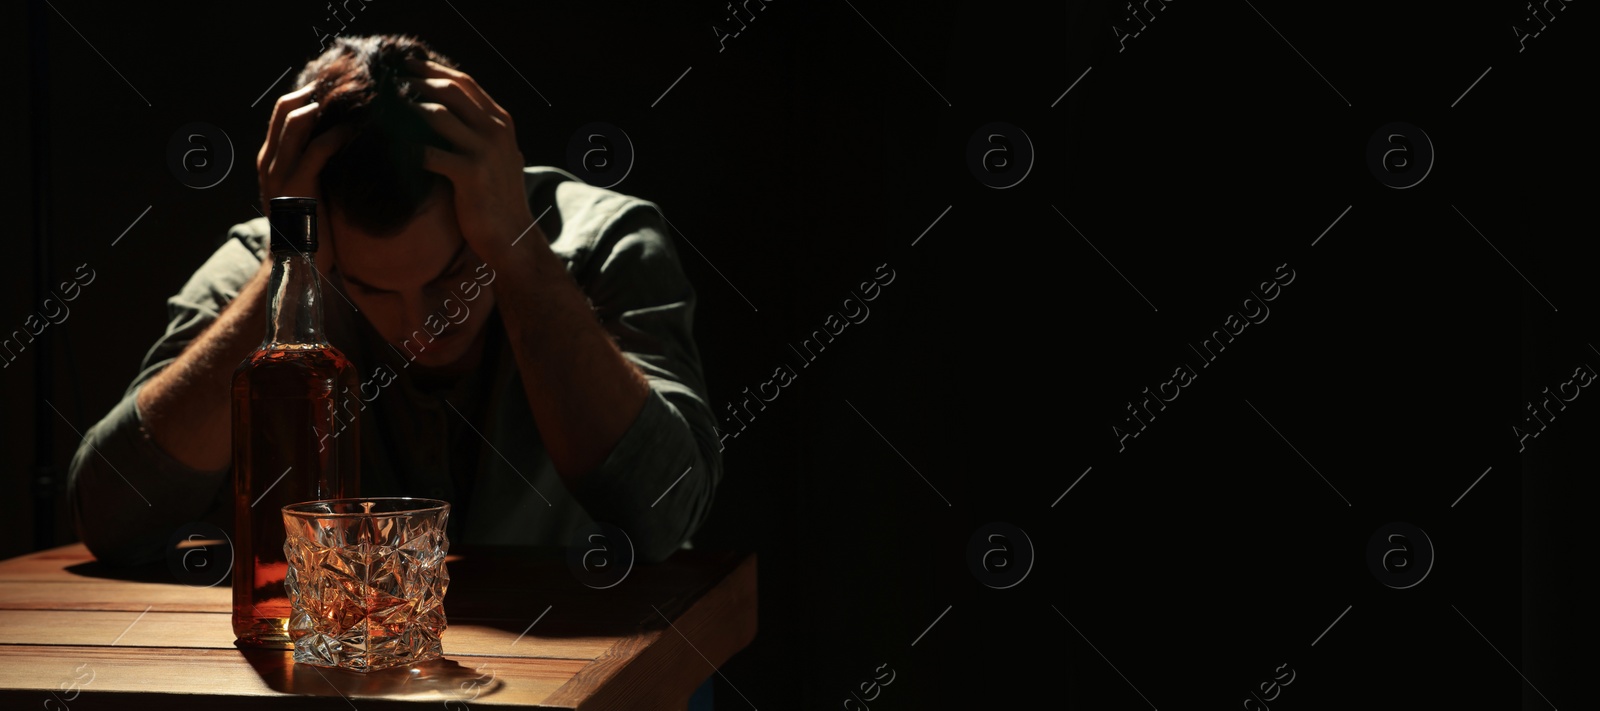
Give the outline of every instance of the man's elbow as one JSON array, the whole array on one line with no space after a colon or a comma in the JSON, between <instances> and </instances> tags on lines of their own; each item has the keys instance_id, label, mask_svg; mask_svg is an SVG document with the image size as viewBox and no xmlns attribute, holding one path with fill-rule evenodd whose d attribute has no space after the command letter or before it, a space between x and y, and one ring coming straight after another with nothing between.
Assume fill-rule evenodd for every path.
<instances>
[{"instance_id":1,"label":"man's elbow","mask_svg":"<svg viewBox=\"0 0 1600 711\"><path fill-rule=\"evenodd\" d=\"M683 540L668 536L650 536L642 538L635 550L637 562L647 564L654 564L664 562L675 552L681 548Z\"/></svg>"},{"instance_id":2,"label":"man's elbow","mask_svg":"<svg viewBox=\"0 0 1600 711\"><path fill-rule=\"evenodd\" d=\"M97 561L112 565L127 566L149 563L161 558L161 542L136 535L133 531L120 530L116 523L118 519L108 507L136 505L142 503L135 498L131 503L126 497L116 496L104 490L104 473L90 458L94 455L86 441L80 448L69 468L68 493L72 508L76 533Z\"/></svg>"},{"instance_id":3,"label":"man's elbow","mask_svg":"<svg viewBox=\"0 0 1600 711\"><path fill-rule=\"evenodd\" d=\"M693 479L692 472L677 485L683 490L670 497L671 515L662 517L662 523L648 532L636 545L636 556L641 562L654 563L663 561L682 548L683 544L691 538L708 516L714 497L717 479L720 472L720 461L709 461L703 456L696 459L693 470L706 470L710 476ZM660 501L659 506L668 506L670 501Z\"/></svg>"}]
</instances>

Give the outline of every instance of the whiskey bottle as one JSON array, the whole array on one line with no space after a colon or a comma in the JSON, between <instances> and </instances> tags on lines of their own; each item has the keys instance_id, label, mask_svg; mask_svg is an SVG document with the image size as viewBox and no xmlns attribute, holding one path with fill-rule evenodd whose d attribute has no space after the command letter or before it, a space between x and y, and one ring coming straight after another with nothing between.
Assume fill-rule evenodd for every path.
<instances>
[{"instance_id":1,"label":"whiskey bottle","mask_svg":"<svg viewBox=\"0 0 1600 711\"><path fill-rule=\"evenodd\" d=\"M236 370L232 379L232 442L235 518L232 627L240 646L288 649L292 646L286 629L292 609L284 585L287 570L282 506L306 501L359 496L359 421L336 414L335 403L343 393L359 392L358 376L351 362L327 341L322 322L322 295L314 256L318 247L316 199L301 197L280 197L270 200L272 268L267 296L267 327L263 343Z\"/></svg>"}]
</instances>

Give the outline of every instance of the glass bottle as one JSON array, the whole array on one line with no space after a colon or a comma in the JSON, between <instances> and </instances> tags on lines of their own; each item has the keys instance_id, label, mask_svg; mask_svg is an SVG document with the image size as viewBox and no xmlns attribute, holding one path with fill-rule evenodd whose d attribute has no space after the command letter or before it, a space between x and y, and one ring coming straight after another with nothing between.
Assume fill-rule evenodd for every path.
<instances>
[{"instance_id":1,"label":"glass bottle","mask_svg":"<svg viewBox=\"0 0 1600 711\"><path fill-rule=\"evenodd\" d=\"M261 345L236 369L232 381L232 445L235 509L232 625L239 645L286 649L292 646L286 630L291 609L284 585L287 569L284 552L285 531L280 508L305 501L359 496L359 422L348 410L335 409L341 393L359 392L358 374L350 361L327 341L323 330L320 279L314 260L317 244L317 200L303 197L280 197L270 200L272 273L269 280L266 335Z\"/></svg>"}]
</instances>

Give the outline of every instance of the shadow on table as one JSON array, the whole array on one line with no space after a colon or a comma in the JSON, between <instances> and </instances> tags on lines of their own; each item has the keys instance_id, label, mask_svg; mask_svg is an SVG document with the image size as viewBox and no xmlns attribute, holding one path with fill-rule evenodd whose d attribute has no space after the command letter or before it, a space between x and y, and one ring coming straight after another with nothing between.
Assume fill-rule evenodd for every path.
<instances>
[{"instance_id":1,"label":"shadow on table","mask_svg":"<svg viewBox=\"0 0 1600 711\"><path fill-rule=\"evenodd\" d=\"M467 701L499 691L506 682L446 658L370 672L359 672L293 663L293 651L241 648L240 652L267 685L275 691L288 694L331 697L409 697L438 694L447 702L451 700Z\"/></svg>"},{"instance_id":2,"label":"shadow on table","mask_svg":"<svg viewBox=\"0 0 1600 711\"><path fill-rule=\"evenodd\" d=\"M131 566L112 565L93 559L63 567L64 572L84 577L147 583L173 583L196 587L226 586L230 583L233 564L233 549L224 532L212 525L206 536L196 532L186 539L170 541L171 549L165 552L164 559ZM191 524L183 530L207 530L199 527L203 524Z\"/></svg>"},{"instance_id":3,"label":"shadow on table","mask_svg":"<svg viewBox=\"0 0 1600 711\"><path fill-rule=\"evenodd\" d=\"M593 587L582 583L570 570L565 549L545 547L470 546L451 553L447 563L452 582L444 603L451 622L491 627L521 635L531 632L540 637L624 636L651 629L663 629L727 571L738 558L729 554L682 551L666 563L632 565L624 576L610 587Z\"/></svg>"},{"instance_id":4,"label":"shadow on table","mask_svg":"<svg viewBox=\"0 0 1600 711\"><path fill-rule=\"evenodd\" d=\"M165 564L160 562L136 566L115 566L93 560L68 566L62 569L70 574L86 577L135 582L184 584L172 574ZM228 584L225 577L219 584Z\"/></svg>"}]
</instances>

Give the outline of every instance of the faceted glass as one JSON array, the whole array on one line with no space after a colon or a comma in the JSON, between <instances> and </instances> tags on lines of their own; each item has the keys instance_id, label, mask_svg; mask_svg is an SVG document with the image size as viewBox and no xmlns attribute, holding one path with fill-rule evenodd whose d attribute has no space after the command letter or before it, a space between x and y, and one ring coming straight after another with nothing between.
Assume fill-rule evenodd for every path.
<instances>
[{"instance_id":1,"label":"faceted glass","mask_svg":"<svg viewBox=\"0 0 1600 711\"><path fill-rule=\"evenodd\" d=\"M440 500L403 498L364 498L308 502L282 507L286 535L284 550L288 564L285 585L292 608L288 628L296 662L361 671L371 671L438 658L442 655L441 636L447 624L442 602L448 588L446 523L450 504Z\"/></svg>"}]
</instances>

